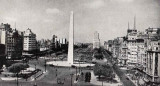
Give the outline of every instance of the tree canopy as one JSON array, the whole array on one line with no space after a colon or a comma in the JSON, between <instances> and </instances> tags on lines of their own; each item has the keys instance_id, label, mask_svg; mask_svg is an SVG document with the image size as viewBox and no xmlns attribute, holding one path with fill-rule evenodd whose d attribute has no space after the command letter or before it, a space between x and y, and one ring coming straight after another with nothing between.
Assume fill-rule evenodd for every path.
<instances>
[{"instance_id":1,"label":"tree canopy","mask_svg":"<svg viewBox=\"0 0 160 86\"><path fill-rule=\"evenodd\" d=\"M98 76L99 76L99 78L102 76L106 77L110 77L112 75L113 71L111 67L107 64L107 65L96 64L96 66L95 64L93 71L94 69L94 74Z\"/></svg>"},{"instance_id":2,"label":"tree canopy","mask_svg":"<svg viewBox=\"0 0 160 86\"><path fill-rule=\"evenodd\" d=\"M29 65L25 63L14 63L16 64L12 64L9 68L8 66L8 70L9 72L18 73L22 70L24 70L24 69L29 67Z\"/></svg>"}]
</instances>

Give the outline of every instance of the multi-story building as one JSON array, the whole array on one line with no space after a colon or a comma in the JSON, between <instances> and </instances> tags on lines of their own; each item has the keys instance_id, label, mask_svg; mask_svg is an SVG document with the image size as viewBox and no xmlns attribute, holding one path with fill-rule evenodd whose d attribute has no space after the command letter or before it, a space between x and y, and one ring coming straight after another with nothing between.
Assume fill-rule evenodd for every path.
<instances>
[{"instance_id":1,"label":"multi-story building","mask_svg":"<svg viewBox=\"0 0 160 86\"><path fill-rule=\"evenodd\" d=\"M113 51L113 47L112 49L113 45L113 40L108 40L108 49L107 50L111 52Z\"/></svg>"},{"instance_id":2,"label":"multi-story building","mask_svg":"<svg viewBox=\"0 0 160 86\"><path fill-rule=\"evenodd\" d=\"M137 62L138 66L139 66L145 67L145 63L144 65L145 62L146 56L146 48L145 44L147 39L147 35L143 32L138 32L137 35L137 40L136 38L137 46Z\"/></svg>"},{"instance_id":3,"label":"multi-story building","mask_svg":"<svg viewBox=\"0 0 160 86\"><path fill-rule=\"evenodd\" d=\"M128 54L128 65L131 66L135 66L137 63L137 46L136 42L137 36L137 31L134 27L134 29L128 29L127 32L127 36L128 40L127 40Z\"/></svg>"},{"instance_id":4,"label":"multi-story building","mask_svg":"<svg viewBox=\"0 0 160 86\"><path fill-rule=\"evenodd\" d=\"M1 23L0 26L0 44L6 44L7 34L11 32L13 30L11 29L9 24L5 24Z\"/></svg>"},{"instance_id":5,"label":"multi-story building","mask_svg":"<svg viewBox=\"0 0 160 86\"><path fill-rule=\"evenodd\" d=\"M105 42L106 49L112 52L113 56L114 57L118 57L118 58L114 60L118 60L118 62L120 65L121 66L128 66L128 68L132 68L137 70L136 75L138 74L142 77L141 74L146 74L146 76L142 78L147 82L149 81L149 86L154 84L154 86L160 86L157 84L160 84L160 48L160 28L149 28L144 32L138 32L135 27L135 23L133 29L130 29L128 26L127 35L127 36L123 38L123 41L121 41L121 37L118 37L111 42L109 44L109 40L108 42ZM108 49L111 48L110 50ZM111 43L111 47L110 45ZM145 79L149 79L147 80ZM140 73L141 72L143 73Z\"/></svg>"},{"instance_id":6,"label":"multi-story building","mask_svg":"<svg viewBox=\"0 0 160 86\"><path fill-rule=\"evenodd\" d=\"M63 49L67 49L68 47L67 41L66 38L62 38L61 40L60 38L60 48Z\"/></svg>"},{"instance_id":7,"label":"multi-story building","mask_svg":"<svg viewBox=\"0 0 160 86\"><path fill-rule=\"evenodd\" d=\"M113 59L117 61L116 62L117 64L120 56L120 46L122 42L122 39L118 37L119 38L115 38L113 41L113 46L112 44L113 52L112 50Z\"/></svg>"},{"instance_id":8,"label":"multi-story building","mask_svg":"<svg viewBox=\"0 0 160 86\"><path fill-rule=\"evenodd\" d=\"M99 33L96 31L94 34L93 45L93 49L96 48L100 48L100 44Z\"/></svg>"},{"instance_id":9,"label":"multi-story building","mask_svg":"<svg viewBox=\"0 0 160 86\"><path fill-rule=\"evenodd\" d=\"M120 54L118 60L119 58L119 62L120 66L127 66L128 62L127 63L128 59L128 54L127 49L128 51L127 42L127 38L125 37L123 37L123 40L120 45Z\"/></svg>"},{"instance_id":10,"label":"multi-story building","mask_svg":"<svg viewBox=\"0 0 160 86\"><path fill-rule=\"evenodd\" d=\"M8 59L16 59L21 57L23 48L23 33L22 32L20 33L15 29L13 29L12 32L8 33L6 43L6 48L7 46L6 51L7 53L6 54Z\"/></svg>"},{"instance_id":11,"label":"multi-story building","mask_svg":"<svg viewBox=\"0 0 160 86\"><path fill-rule=\"evenodd\" d=\"M31 31L32 30L28 28L24 33L24 37L23 46L23 53L36 53L37 51L37 47L36 34L35 34Z\"/></svg>"},{"instance_id":12,"label":"multi-story building","mask_svg":"<svg viewBox=\"0 0 160 86\"><path fill-rule=\"evenodd\" d=\"M147 79L152 82L155 83L160 82L160 77L159 79L160 75L160 57L159 59L160 55L160 28L150 28L146 29L146 31L148 35L147 45L148 45L147 51L146 66L146 71L145 71L147 75Z\"/></svg>"},{"instance_id":13,"label":"multi-story building","mask_svg":"<svg viewBox=\"0 0 160 86\"><path fill-rule=\"evenodd\" d=\"M0 44L0 55L5 55L5 45L4 44Z\"/></svg>"},{"instance_id":14,"label":"multi-story building","mask_svg":"<svg viewBox=\"0 0 160 86\"><path fill-rule=\"evenodd\" d=\"M37 42L40 44L40 51L45 51L49 49L48 42L48 40L41 39L41 40Z\"/></svg>"},{"instance_id":15,"label":"multi-story building","mask_svg":"<svg viewBox=\"0 0 160 86\"><path fill-rule=\"evenodd\" d=\"M109 47L108 41L104 41L104 49L108 50L108 45Z\"/></svg>"},{"instance_id":16,"label":"multi-story building","mask_svg":"<svg viewBox=\"0 0 160 86\"><path fill-rule=\"evenodd\" d=\"M3 65L4 65L6 61L5 50L5 45L4 44L0 44L0 69L1 69Z\"/></svg>"},{"instance_id":17,"label":"multi-story building","mask_svg":"<svg viewBox=\"0 0 160 86\"><path fill-rule=\"evenodd\" d=\"M55 50L56 48L56 43L57 39L56 41L57 37L58 36L54 35L53 36L51 40L51 45L50 46L51 50Z\"/></svg>"}]
</instances>

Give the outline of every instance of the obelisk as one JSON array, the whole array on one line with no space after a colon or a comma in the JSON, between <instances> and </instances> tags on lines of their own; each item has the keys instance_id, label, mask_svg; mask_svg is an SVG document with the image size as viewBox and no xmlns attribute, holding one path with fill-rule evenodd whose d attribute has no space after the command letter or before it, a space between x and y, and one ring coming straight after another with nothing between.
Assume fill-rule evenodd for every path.
<instances>
[{"instance_id":1,"label":"obelisk","mask_svg":"<svg viewBox=\"0 0 160 86\"><path fill-rule=\"evenodd\" d=\"M69 33L69 39L68 52L68 62L71 66L73 63L73 55L74 41L74 14L72 10L70 16L70 20Z\"/></svg>"}]
</instances>

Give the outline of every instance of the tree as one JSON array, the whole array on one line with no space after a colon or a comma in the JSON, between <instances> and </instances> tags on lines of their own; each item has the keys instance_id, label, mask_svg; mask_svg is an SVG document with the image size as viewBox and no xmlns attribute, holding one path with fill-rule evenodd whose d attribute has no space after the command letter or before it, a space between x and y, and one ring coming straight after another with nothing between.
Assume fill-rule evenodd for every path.
<instances>
[{"instance_id":1,"label":"tree","mask_svg":"<svg viewBox=\"0 0 160 86\"><path fill-rule=\"evenodd\" d=\"M14 64L9 67L8 66L8 70L9 72L18 73L22 70L24 70L24 69L29 67L29 65L25 63L26 64L20 63L16 63Z\"/></svg>"},{"instance_id":2,"label":"tree","mask_svg":"<svg viewBox=\"0 0 160 86\"><path fill-rule=\"evenodd\" d=\"M103 55L100 53L95 53L94 56L96 59L103 59Z\"/></svg>"},{"instance_id":3,"label":"tree","mask_svg":"<svg viewBox=\"0 0 160 86\"><path fill-rule=\"evenodd\" d=\"M104 76L105 78L108 77L112 77L113 73L113 71L111 67L107 64L107 65L96 64L96 66L95 64L93 71L94 69L94 74L98 76L98 77L100 81L101 76Z\"/></svg>"},{"instance_id":4,"label":"tree","mask_svg":"<svg viewBox=\"0 0 160 86\"><path fill-rule=\"evenodd\" d=\"M86 72L85 75L85 82L90 82L91 78L91 73L90 72Z\"/></svg>"}]
</instances>

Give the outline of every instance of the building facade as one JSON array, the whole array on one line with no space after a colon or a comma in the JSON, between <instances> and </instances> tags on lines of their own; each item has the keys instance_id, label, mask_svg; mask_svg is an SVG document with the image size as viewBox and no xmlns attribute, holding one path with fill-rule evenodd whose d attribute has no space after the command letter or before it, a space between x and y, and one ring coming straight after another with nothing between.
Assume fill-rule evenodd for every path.
<instances>
[{"instance_id":1,"label":"building facade","mask_svg":"<svg viewBox=\"0 0 160 86\"><path fill-rule=\"evenodd\" d=\"M36 34L35 34L31 31L32 30L28 28L24 33L24 37L23 46L23 53L35 53L37 49L37 43L36 38Z\"/></svg>"},{"instance_id":2,"label":"building facade","mask_svg":"<svg viewBox=\"0 0 160 86\"><path fill-rule=\"evenodd\" d=\"M128 54L128 65L133 66L135 66L137 63L137 45L136 41L137 37L137 30L135 29L128 29L127 32L127 36L128 40L127 40Z\"/></svg>"},{"instance_id":3,"label":"building facade","mask_svg":"<svg viewBox=\"0 0 160 86\"><path fill-rule=\"evenodd\" d=\"M99 33L96 31L94 34L93 45L93 49L96 48L100 48L100 44Z\"/></svg>"},{"instance_id":4,"label":"building facade","mask_svg":"<svg viewBox=\"0 0 160 86\"><path fill-rule=\"evenodd\" d=\"M148 44L147 50L146 65L146 71L145 71L147 76L146 78L150 81L154 83L160 83L160 57L159 59L160 55L160 28L149 28L147 29L146 30L146 31L148 35L147 46Z\"/></svg>"},{"instance_id":5,"label":"building facade","mask_svg":"<svg viewBox=\"0 0 160 86\"><path fill-rule=\"evenodd\" d=\"M7 54L6 52L7 58L8 59L17 59L21 57L23 48L23 34L21 31L20 33L15 29L13 29L12 32L11 32L7 35L6 48L7 46L6 50Z\"/></svg>"},{"instance_id":6,"label":"building facade","mask_svg":"<svg viewBox=\"0 0 160 86\"><path fill-rule=\"evenodd\" d=\"M128 54L127 50L128 52L127 41L126 37L123 37L123 40L120 45L120 54L118 60L119 58L119 62L120 66L124 66L127 67L128 65L128 61L127 63L128 59Z\"/></svg>"},{"instance_id":7,"label":"building facade","mask_svg":"<svg viewBox=\"0 0 160 86\"><path fill-rule=\"evenodd\" d=\"M11 29L10 26L8 23L6 24L1 23L0 26L0 44L6 44L7 34L11 32L12 31L12 27Z\"/></svg>"}]
</instances>

